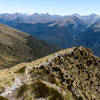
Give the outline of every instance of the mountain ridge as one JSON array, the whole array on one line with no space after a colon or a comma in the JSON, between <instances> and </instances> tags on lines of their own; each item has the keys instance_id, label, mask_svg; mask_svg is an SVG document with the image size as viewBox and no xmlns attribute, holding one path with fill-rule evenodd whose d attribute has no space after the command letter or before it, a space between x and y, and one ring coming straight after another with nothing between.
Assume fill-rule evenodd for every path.
<instances>
[{"instance_id":1,"label":"mountain ridge","mask_svg":"<svg viewBox=\"0 0 100 100\"><path fill-rule=\"evenodd\" d=\"M28 100L26 99L35 100L43 99L52 100L95 100L99 100L100 98L100 94L99 96L100 90L100 80L99 82L100 76L100 58L95 56L91 50L87 48L83 47L74 47L69 49L60 51L56 53L29 63L21 64L12 69L11 67L11 69L7 71L1 72L1 80L2 78L2 74L7 73L10 71L14 73L9 73L14 75L19 75L19 77L23 77L21 80L23 81L23 85L18 88L14 94L12 92L10 95L9 91L6 97L9 99L13 97L15 99L13 100L21 99ZM9 81L8 79L9 83L11 80Z\"/></svg>"}]
</instances>

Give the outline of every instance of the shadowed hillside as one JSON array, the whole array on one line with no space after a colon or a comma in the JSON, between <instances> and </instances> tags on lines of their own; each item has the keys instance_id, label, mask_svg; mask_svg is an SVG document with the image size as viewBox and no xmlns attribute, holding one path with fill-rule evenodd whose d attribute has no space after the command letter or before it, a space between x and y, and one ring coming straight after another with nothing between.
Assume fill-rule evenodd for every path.
<instances>
[{"instance_id":1,"label":"shadowed hillside","mask_svg":"<svg viewBox=\"0 0 100 100\"><path fill-rule=\"evenodd\" d=\"M94 24L87 28L82 32L81 32L78 44L91 48L95 53L96 55L100 57L100 20L98 20L98 21L94 23Z\"/></svg>"},{"instance_id":2,"label":"shadowed hillside","mask_svg":"<svg viewBox=\"0 0 100 100\"><path fill-rule=\"evenodd\" d=\"M58 48L44 42L28 34L14 29L4 25L0 24L0 69L13 66L17 64L22 62L31 61L38 58L45 56L58 50L59 50Z\"/></svg>"}]
</instances>

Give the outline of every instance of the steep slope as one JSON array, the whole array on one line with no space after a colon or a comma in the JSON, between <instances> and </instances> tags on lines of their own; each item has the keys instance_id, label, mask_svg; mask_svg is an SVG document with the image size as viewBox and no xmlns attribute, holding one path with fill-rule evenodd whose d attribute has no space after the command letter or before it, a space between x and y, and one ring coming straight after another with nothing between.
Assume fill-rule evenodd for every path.
<instances>
[{"instance_id":1,"label":"steep slope","mask_svg":"<svg viewBox=\"0 0 100 100\"><path fill-rule=\"evenodd\" d=\"M78 44L91 48L95 53L96 55L100 56L100 21L99 20L97 21L92 25L82 32L80 33L79 40Z\"/></svg>"},{"instance_id":2,"label":"steep slope","mask_svg":"<svg viewBox=\"0 0 100 100\"><path fill-rule=\"evenodd\" d=\"M43 58L37 60L32 62L18 65L14 67L7 71L3 70L1 71L1 75L0 79L2 79L2 74L7 73L13 72L11 73L13 77L18 75L19 79L21 78L22 83L19 85L20 88L16 88L18 83L17 82L16 85L12 90L12 86L16 83L11 83L13 84L8 88L5 90L2 90L5 92L1 92L1 95L11 100L11 98L13 98L12 100L100 100L100 58L96 57L90 49L82 47L75 47L65 50L63 50L59 52ZM7 75L6 77L5 75L5 79L8 79ZM5 91L8 89L8 91L7 92ZM16 81L16 76L15 79ZM23 85L21 85L22 84L23 82Z\"/></svg>"},{"instance_id":3,"label":"steep slope","mask_svg":"<svg viewBox=\"0 0 100 100\"><path fill-rule=\"evenodd\" d=\"M31 60L39 58L45 56L58 50L57 48L40 40L35 38L30 35L20 31L14 29L4 25L0 24L0 69L8 67L10 67L19 63L27 61L31 61Z\"/></svg>"}]
</instances>

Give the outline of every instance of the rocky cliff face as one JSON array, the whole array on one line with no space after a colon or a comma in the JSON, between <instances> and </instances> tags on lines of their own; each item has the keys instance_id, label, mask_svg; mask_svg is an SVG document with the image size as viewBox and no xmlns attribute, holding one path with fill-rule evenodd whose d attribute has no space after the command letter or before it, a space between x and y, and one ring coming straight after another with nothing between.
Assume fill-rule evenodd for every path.
<instances>
[{"instance_id":1,"label":"rocky cliff face","mask_svg":"<svg viewBox=\"0 0 100 100\"><path fill-rule=\"evenodd\" d=\"M74 48L63 50L55 54L48 57L47 58L45 61L46 62L41 62L41 61L36 64L35 63L31 63L30 65L22 67L21 69L17 71L17 75L19 72L22 75L23 72L23 85L21 85L21 87L17 89L14 95L12 95L16 98L13 100L100 100L100 58L96 57L90 49L82 47L74 47Z\"/></svg>"}]
</instances>

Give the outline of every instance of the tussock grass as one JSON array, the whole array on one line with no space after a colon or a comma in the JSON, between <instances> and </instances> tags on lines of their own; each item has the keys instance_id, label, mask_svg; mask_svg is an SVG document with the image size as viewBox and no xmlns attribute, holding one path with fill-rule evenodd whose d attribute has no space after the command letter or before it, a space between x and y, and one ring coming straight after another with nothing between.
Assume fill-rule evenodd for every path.
<instances>
[{"instance_id":1,"label":"tussock grass","mask_svg":"<svg viewBox=\"0 0 100 100\"><path fill-rule=\"evenodd\" d=\"M34 66L36 65L45 63L47 61L52 57L58 54L64 53L69 51L72 49L68 49L66 50L62 50L58 52L44 57L33 61L31 62L22 63L12 67L13 68L9 68L2 70L0 70L0 90L3 91L6 86L10 86L14 81L14 77L16 74L20 74L20 73L24 74L25 68L25 67Z\"/></svg>"},{"instance_id":2,"label":"tussock grass","mask_svg":"<svg viewBox=\"0 0 100 100\"><path fill-rule=\"evenodd\" d=\"M8 99L2 96L0 96L0 100L8 100Z\"/></svg>"}]
</instances>

